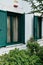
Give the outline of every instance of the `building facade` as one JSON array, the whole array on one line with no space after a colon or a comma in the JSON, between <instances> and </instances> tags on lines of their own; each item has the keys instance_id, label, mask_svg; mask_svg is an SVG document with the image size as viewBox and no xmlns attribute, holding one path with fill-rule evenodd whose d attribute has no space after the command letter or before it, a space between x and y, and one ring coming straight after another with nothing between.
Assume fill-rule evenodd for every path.
<instances>
[{"instance_id":1,"label":"building facade","mask_svg":"<svg viewBox=\"0 0 43 65\"><path fill-rule=\"evenodd\" d=\"M40 39L43 37L43 22L42 17L37 16L33 14L26 14L29 13L31 10L30 5L25 1L23 1L19 0L21 1L16 1L16 5L14 0L1 0L0 3L0 47L4 47L9 45L18 44L24 44L32 37L34 37L35 40Z\"/></svg>"}]
</instances>

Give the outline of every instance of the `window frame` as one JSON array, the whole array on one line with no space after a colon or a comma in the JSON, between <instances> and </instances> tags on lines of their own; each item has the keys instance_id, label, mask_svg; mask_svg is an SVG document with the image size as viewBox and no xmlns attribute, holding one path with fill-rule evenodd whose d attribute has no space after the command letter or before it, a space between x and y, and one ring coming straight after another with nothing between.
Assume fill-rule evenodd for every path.
<instances>
[{"instance_id":1,"label":"window frame","mask_svg":"<svg viewBox=\"0 0 43 65\"><path fill-rule=\"evenodd\" d=\"M23 20L24 21L24 35L23 35L23 39L24 41L23 42L19 41L19 38L17 42L13 42L12 40L13 40L13 35L10 33L11 34L11 42L10 43L7 43L7 41L6 41L7 45L19 44L22 43L25 44L25 16L24 15L26 14L18 14L19 13L7 12L7 16L10 16L10 21L11 23L10 23L10 26L12 24L12 18L11 17L13 16L13 17L18 16L19 20L21 15L22 16L23 15L24 16L24 20ZM13 31L12 31L12 25L10 29L11 29L11 31L13 33ZM19 31L19 28L18 31ZM18 22L19 22L19 21ZM19 32L18 33L19 33ZM19 35L19 34L18 35Z\"/></svg>"}]
</instances>

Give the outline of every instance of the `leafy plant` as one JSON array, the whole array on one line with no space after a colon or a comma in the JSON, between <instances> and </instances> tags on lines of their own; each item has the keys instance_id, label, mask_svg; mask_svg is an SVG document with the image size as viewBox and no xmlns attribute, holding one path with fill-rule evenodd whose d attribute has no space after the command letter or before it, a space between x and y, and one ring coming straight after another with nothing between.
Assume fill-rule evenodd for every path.
<instances>
[{"instance_id":1,"label":"leafy plant","mask_svg":"<svg viewBox=\"0 0 43 65\"><path fill-rule=\"evenodd\" d=\"M40 57L42 64L43 62L43 46L41 46L39 51L37 55Z\"/></svg>"},{"instance_id":2,"label":"leafy plant","mask_svg":"<svg viewBox=\"0 0 43 65\"><path fill-rule=\"evenodd\" d=\"M27 42L27 48L29 49L22 50L16 49L15 47L15 49L10 51L8 54L3 54L5 55L0 56L0 65L43 65L43 47L39 47L41 46L35 41L31 41L31 40Z\"/></svg>"},{"instance_id":3,"label":"leafy plant","mask_svg":"<svg viewBox=\"0 0 43 65\"><path fill-rule=\"evenodd\" d=\"M32 41L30 40L28 41L27 42L27 48L30 49L32 55L33 54L37 54L39 52L40 46L36 41Z\"/></svg>"}]
</instances>

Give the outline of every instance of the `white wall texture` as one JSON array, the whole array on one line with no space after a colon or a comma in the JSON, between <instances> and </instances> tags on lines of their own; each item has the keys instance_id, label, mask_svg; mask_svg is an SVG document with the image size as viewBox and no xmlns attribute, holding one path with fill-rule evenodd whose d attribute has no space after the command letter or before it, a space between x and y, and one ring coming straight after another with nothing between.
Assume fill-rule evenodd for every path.
<instances>
[{"instance_id":1,"label":"white wall texture","mask_svg":"<svg viewBox=\"0 0 43 65\"><path fill-rule=\"evenodd\" d=\"M28 4L25 0L25 2L21 0L18 0L18 7L16 8L13 7L15 3L14 4L14 0L0 0L0 9L4 10L9 11L20 13L28 12L30 9L29 8L30 4L28 7ZM29 10L28 11L28 9L29 9Z\"/></svg>"},{"instance_id":2,"label":"white wall texture","mask_svg":"<svg viewBox=\"0 0 43 65\"><path fill-rule=\"evenodd\" d=\"M25 41L26 43L28 39L29 40L33 35L33 14L29 14L25 15Z\"/></svg>"},{"instance_id":3,"label":"white wall texture","mask_svg":"<svg viewBox=\"0 0 43 65\"><path fill-rule=\"evenodd\" d=\"M14 0L0 0L0 9L4 10L9 11L20 13L23 13L22 5L20 5L20 3L23 3L20 1L18 2L19 6L16 8L12 7L14 6Z\"/></svg>"}]
</instances>

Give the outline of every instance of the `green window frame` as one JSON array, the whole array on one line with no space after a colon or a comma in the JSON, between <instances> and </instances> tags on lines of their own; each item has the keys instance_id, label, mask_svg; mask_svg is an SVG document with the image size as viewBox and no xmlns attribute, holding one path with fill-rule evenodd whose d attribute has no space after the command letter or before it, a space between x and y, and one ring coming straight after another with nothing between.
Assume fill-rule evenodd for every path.
<instances>
[{"instance_id":1,"label":"green window frame","mask_svg":"<svg viewBox=\"0 0 43 65\"><path fill-rule=\"evenodd\" d=\"M5 11L0 10L0 47L6 46L6 36L7 30L6 30L7 18L7 12Z\"/></svg>"},{"instance_id":2,"label":"green window frame","mask_svg":"<svg viewBox=\"0 0 43 65\"><path fill-rule=\"evenodd\" d=\"M7 16L10 16L10 27L11 25L10 30L11 34L10 32L11 39L10 37L11 42L6 44L9 45L10 43L10 45L14 44L25 43L25 14L20 14L9 12L8 11ZM17 17L16 16L18 17L18 41L16 42L15 40L13 43L13 30L12 27L13 29L12 22L13 24L12 19L13 17Z\"/></svg>"},{"instance_id":3,"label":"green window frame","mask_svg":"<svg viewBox=\"0 0 43 65\"><path fill-rule=\"evenodd\" d=\"M33 21L33 36L35 40L40 39L41 39L42 35L41 36L42 30L42 17L34 16Z\"/></svg>"}]
</instances>

